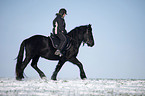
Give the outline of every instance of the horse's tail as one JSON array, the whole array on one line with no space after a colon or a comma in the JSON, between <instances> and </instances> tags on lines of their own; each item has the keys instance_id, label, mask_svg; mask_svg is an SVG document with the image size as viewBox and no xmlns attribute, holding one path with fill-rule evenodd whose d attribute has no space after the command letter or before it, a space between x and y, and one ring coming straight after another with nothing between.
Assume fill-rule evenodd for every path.
<instances>
[{"instance_id":1,"label":"horse's tail","mask_svg":"<svg viewBox=\"0 0 145 96\"><path fill-rule=\"evenodd\" d=\"M21 44L18 56L17 57L16 70L15 69L16 73L16 79L18 80L24 78L23 73L22 71L21 73L22 69L21 68L23 60L24 49L25 45L25 39Z\"/></svg>"}]
</instances>

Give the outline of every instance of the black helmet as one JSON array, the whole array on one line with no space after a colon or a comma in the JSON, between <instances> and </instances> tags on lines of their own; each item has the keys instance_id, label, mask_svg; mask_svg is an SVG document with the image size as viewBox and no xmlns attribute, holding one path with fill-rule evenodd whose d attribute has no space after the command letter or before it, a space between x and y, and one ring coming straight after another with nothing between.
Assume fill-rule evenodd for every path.
<instances>
[{"instance_id":1,"label":"black helmet","mask_svg":"<svg viewBox=\"0 0 145 96\"><path fill-rule=\"evenodd\" d=\"M67 12L66 9L63 8L59 10L59 14L62 15L65 13L67 16Z\"/></svg>"}]
</instances>

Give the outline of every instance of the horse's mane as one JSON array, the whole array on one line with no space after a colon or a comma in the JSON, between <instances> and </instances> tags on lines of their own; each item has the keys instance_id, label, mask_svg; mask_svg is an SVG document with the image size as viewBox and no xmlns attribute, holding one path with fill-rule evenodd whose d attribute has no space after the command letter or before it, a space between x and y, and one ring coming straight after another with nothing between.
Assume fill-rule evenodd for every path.
<instances>
[{"instance_id":1,"label":"horse's mane","mask_svg":"<svg viewBox=\"0 0 145 96\"><path fill-rule=\"evenodd\" d=\"M75 38L77 35L78 37L78 35L81 31L80 32L80 28L85 27L87 26L85 25L81 26L76 27L69 32L68 31L68 36L73 37L71 38Z\"/></svg>"},{"instance_id":2,"label":"horse's mane","mask_svg":"<svg viewBox=\"0 0 145 96\"><path fill-rule=\"evenodd\" d=\"M78 34L78 31L79 27L75 27L75 28L71 30L68 34L69 36L73 38L74 37Z\"/></svg>"}]
</instances>

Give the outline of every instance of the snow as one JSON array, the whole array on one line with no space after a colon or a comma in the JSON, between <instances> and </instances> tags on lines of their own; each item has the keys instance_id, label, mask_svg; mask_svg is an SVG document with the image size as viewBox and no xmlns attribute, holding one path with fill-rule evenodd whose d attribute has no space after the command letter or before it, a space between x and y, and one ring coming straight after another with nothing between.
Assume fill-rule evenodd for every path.
<instances>
[{"instance_id":1,"label":"snow","mask_svg":"<svg viewBox=\"0 0 145 96\"><path fill-rule=\"evenodd\" d=\"M15 80L15 78L0 78L0 96L27 96L25 95L34 96L97 96L99 95L106 96L127 95L131 96L136 95L134 96L138 95L145 96L145 80L140 80L122 79L92 79L82 80L78 79L72 80L60 80L56 81L48 80L37 79L31 78L20 81Z\"/></svg>"}]
</instances>

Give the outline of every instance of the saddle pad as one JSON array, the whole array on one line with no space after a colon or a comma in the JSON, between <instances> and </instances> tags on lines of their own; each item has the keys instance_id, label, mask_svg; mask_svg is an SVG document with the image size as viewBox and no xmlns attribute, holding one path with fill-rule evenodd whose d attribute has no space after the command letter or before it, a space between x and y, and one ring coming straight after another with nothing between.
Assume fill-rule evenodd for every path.
<instances>
[{"instance_id":1,"label":"saddle pad","mask_svg":"<svg viewBox=\"0 0 145 96\"><path fill-rule=\"evenodd\" d=\"M52 35L51 34L50 39L54 48L57 49L59 45L60 41L59 38L56 37Z\"/></svg>"}]
</instances>

